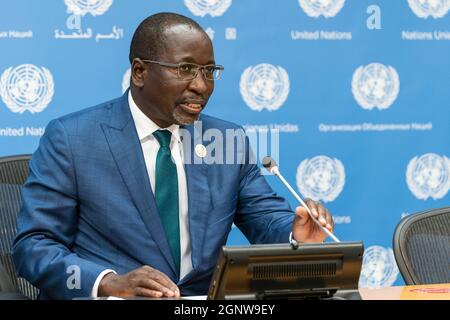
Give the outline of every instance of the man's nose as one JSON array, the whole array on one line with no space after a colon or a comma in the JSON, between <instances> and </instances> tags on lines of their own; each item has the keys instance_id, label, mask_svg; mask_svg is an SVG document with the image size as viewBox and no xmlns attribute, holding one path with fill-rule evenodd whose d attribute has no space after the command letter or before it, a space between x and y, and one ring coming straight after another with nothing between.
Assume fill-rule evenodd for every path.
<instances>
[{"instance_id":1,"label":"man's nose","mask_svg":"<svg viewBox=\"0 0 450 320\"><path fill-rule=\"evenodd\" d=\"M200 69L197 74L195 78L190 81L189 85L189 89L198 93L206 93L213 84L213 81L206 80L202 70Z\"/></svg>"}]
</instances>

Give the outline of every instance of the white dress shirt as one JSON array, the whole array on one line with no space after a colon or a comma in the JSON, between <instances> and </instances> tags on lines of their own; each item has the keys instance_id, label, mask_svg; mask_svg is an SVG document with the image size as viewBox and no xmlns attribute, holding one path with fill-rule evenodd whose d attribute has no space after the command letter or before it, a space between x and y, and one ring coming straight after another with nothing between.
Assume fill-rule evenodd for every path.
<instances>
[{"instance_id":1,"label":"white dress shirt","mask_svg":"<svg viewBox=\"0 0 450 320\"><path fill-rule=\"evenodd\" d=\"M191 245L189 233L188 214L188 198L186 177L184 168L183 153L183 147L179 132L179 126L174 124L169 127L164 129L172 133L170 145L171 153L177 168L179 200L179 215L180 237L180 280L192 270L191 253ZM159 144L152 132L162 129L143 113L136 104L133 99L130 90L128 96L128 101L142 149L151 187L154 193L155 187L155 175L156 159L159 148ZM102 278L107 274L115 270L108 269L102 272L97 278L92 290L92 296L97 297L99 284Z\"/></svg>"}]
</instances>

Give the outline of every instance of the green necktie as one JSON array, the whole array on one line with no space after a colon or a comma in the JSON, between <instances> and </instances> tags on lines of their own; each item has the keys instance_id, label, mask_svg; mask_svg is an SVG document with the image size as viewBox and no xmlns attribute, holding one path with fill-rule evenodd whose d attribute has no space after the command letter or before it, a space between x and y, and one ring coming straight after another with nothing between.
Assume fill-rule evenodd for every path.
<instances>
[{"instance_id":1,"label":"green necktie","mask_svg":"<svg viewBox=\"0 0 450 320\"><path fill-rule=\"evenodd\" d=\"M170 147L171 132L166 130L156 130L153 134L158 141L160 145L156 160L155 189L155 195L156 203L165 232L175 264L178 275L180 268L180 240L179 217L178 181L177 176L177 169L175 164L172 159Z\"/></svg>"}]
</instances>

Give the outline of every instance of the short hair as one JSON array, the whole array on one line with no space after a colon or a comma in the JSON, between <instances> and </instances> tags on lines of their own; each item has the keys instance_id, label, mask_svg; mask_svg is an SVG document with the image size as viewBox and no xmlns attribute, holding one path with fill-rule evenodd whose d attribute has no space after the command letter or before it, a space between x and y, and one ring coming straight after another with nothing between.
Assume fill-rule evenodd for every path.
<instances>
[{"instance_id":1,"label":"short hair","mask_svg":"<svg viewBox=\"0 0 450 320\"><path fill-rule=\"evenodd\" d=\"M130 47L129 57L130 63L136 58L140 58L153 59L157 58L159 53L163 50L167 39L165 31L170 27L176 25L187 25L206 34L202 27L195 21L185 16L179 14L167 12L162 12L149 16L139 24L133 36Z\"/></svg>"}]
</instances>

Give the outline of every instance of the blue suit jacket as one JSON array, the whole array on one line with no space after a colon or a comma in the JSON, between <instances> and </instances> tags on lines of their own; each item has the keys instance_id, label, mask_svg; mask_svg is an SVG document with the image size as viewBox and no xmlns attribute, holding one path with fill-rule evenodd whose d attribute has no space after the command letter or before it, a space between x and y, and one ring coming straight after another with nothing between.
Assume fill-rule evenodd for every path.
<instances>
[{"instance_id":1,"label":"blue suit jacket","mask_svg":"<svg viewBox=\"0 0 450 320\"><path fill-rule=\"evenodd\" d=\"M128 104L127 93L121 98L51 121L30 163L30 176L22 190L23 204L20 214L18 233L13 246L13 256L19 274L41 289L41 298L69 299L74 297L89 296L98 274L109 267L122 274L144 265L149 265L168 275L179 287L183 295L206 294L219 251L225 243L233 222L241 229L251 243L287 242L294 214L286 201L275 194L260 173L260 169L253 164L185 164L188 192L188 209L193 271L182 279L178 279L147 174L142 150ZM201 116L203 131L214 128L224 133L226 129L240 129L237 125L207 116ZM186 153L195 154L192 150L202 136L194 136L192 125L184 127L192 133L191 139L182 140ZM241 153L246 159L250 152L247 144Z\"/></svg>"}]
</instances>

